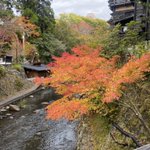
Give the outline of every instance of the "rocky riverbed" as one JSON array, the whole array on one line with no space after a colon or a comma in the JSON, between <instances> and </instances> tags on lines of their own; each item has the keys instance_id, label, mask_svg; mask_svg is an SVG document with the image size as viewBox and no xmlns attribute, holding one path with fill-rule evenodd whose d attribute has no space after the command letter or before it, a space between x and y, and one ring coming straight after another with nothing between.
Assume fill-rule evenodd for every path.
<instances>
[{"instance_id":1,"label":"rocky riverbed","mask_svg":"<svg viewBox=\"0 0 150 150\"><path fill-rule=\"evenodd\" d=\"M20 110L19 112L9 111L11 110L5 111L0 113L1 118L0 123L0 149L5 150L75 150L77 145L76 130L78 125L78 121L72 122L70 122L66 120L62 120L56 121L46 120L45 117L46 116L44 108L48 101L49 102L58 98L53 94L52 90L48 89L39 92L34 95L22 100L18 103L17 102L17 106L19 106Z\"/></svg>"}]
</instances>

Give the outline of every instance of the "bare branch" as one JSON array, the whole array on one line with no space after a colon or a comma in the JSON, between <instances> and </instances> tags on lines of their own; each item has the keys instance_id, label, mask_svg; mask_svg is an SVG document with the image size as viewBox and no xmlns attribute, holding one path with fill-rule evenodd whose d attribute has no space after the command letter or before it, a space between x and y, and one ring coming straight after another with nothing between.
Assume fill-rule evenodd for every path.
<instances>
[{"instance_id":1,"label":"bare branch","mask_svg":"<svg viewBox=\"0 0 150 150\"><path fill-rule=\"evenodd\" d=\"M112 127L115 127L119 132L127 137L132 139L132 140L136 145L137 147L141 147L142 145L135 136L130 133L127 132L117 124L115 123L111 124L114 126Z\"/></svg>"}]
</instances>

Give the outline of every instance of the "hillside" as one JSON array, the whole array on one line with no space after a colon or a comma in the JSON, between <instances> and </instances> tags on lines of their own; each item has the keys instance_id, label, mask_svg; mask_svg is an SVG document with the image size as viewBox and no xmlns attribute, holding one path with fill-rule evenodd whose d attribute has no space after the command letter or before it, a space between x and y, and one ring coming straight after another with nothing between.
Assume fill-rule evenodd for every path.
<instances>
[{"instance_id":1,"label":"hillside","mask_svg":"<svg viewBox=\"0 0 150 150\"><path fill-rule=\"evenodd\" d=\"M25 75L22 69L20 70L19 71L13 68L5 68L1 66L0 67L0 100L2 100L6 98L8 95L10 98L10 95L14 95L18 92L22 90L24 90L29 88L34 84L29 81L28 82L25 78Z\"/></svg>"}]
</instances>

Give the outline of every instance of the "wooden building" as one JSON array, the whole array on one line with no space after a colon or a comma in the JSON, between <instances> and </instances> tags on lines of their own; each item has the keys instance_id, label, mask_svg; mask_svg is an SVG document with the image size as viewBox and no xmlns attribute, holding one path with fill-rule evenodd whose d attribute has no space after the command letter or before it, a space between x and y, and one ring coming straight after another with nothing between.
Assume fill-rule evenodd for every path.
<instances>
[{"instance_id":1,"label":"wooden building","mask_svg":"<svg viewBox=\"0 0 150 150\"><path fill-rule=\"evenodd\" d=\"M27 77L27 78L42 77L46 77L50 75L50 68L45 65L41 65L37 66L33 65L23 65L24 71L25 69L25 73Z\"/></svg>"},{"instance_id":2,"label":"wooden building","mask_svg":"<svg viewBox=\"0 0 150 150\"><path fill-rule=\"evenodd\" d=\"M141 22L143 25L143 32L147 33L146 34L146 40L150 40L150 0L117 0L109 0L109 4L111 11L112 9L111 20L110 18L109 23L113 26L119 23L123 26L123 32L125 27L126 29L126 24L133 20Z\"/></svg>"}]
</instances>

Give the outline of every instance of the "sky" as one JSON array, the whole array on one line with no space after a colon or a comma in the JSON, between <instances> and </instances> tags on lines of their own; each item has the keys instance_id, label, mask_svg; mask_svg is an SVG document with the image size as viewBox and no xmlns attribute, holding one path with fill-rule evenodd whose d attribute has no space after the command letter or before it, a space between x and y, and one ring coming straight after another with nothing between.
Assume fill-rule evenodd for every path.
<instances>
[{"instance_id":1,"label":"sky","mask_svg":"<svg viewBox=\"0 0 150 150\"><path fill-rule=\"evenodd\" d=\"M66 13L73 13L83 16L85 16L90 13L94 13L96 18L104 19L105 20L109 20L110 18L110 13L111 13L108 6L108 0L53 0L52 5L52 7L54 11L56 17L60 16L59 15L59 14Z\"/></svg>"}]
</instances>

